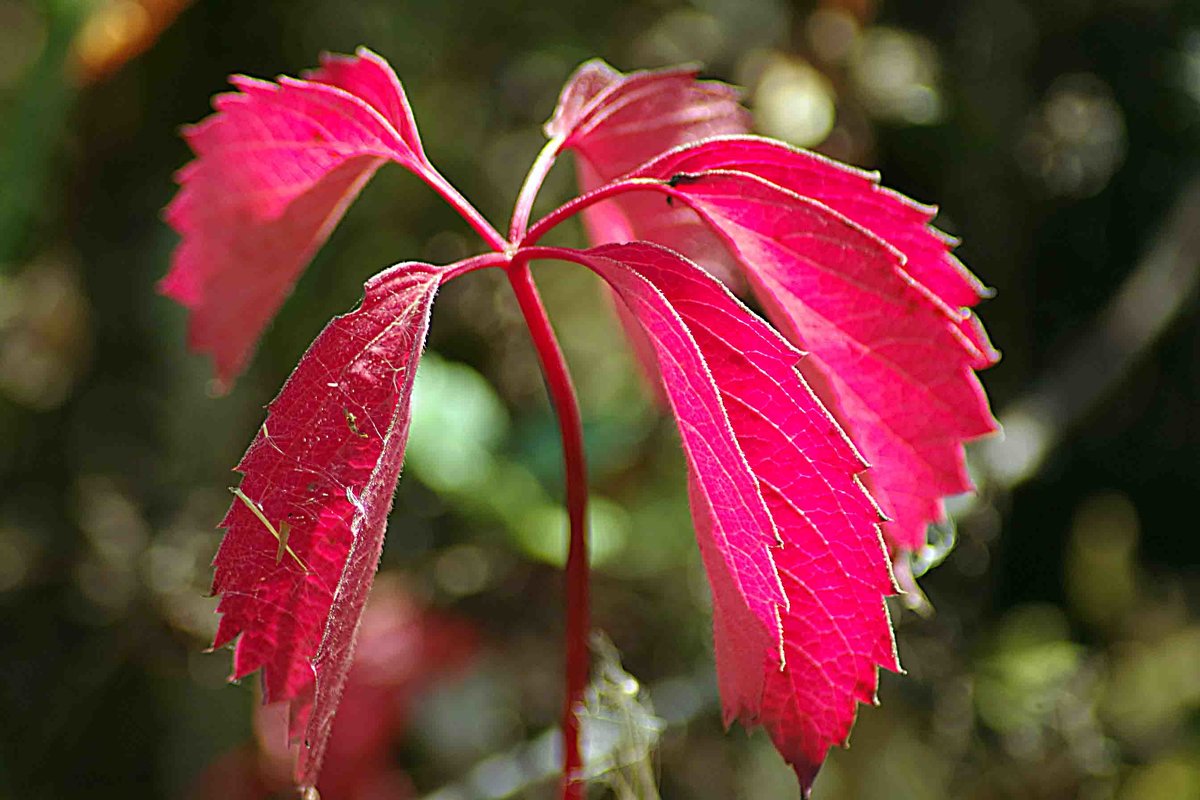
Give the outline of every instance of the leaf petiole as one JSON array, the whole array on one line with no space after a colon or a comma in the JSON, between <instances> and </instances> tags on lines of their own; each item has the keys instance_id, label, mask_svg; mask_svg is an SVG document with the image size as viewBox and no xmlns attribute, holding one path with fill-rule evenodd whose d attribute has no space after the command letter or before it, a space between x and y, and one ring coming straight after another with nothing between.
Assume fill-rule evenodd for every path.
<instances>
[{"instance_id":1,"label":"leaf petiole","mask_svg":"<svg viewBox=\"0 0 1200 800\"><path fill-rule=\"evenodd\" d=\"M513 243L520 242L525 236L533 205L541 187L557 159L565 140L561 137L554 137L547 142L532 165L524 181L515 204L509 231L509 240Z\"/></svg>"},{"instance_id":2,"label":"leaf petiole","mask_svg":"<svg viewBox=\"0 0 1200 800\"><path fill-rule=\"evenodd\" d=\"M550 212L533 224L524 234L521 240L522 247L531 247L552 228L588 207L611 197L633 191L646 190L654 190L666 193L670 199L674 194L674 183L650 178L628 178L613 182L574 198Z\"/></svg>"},{"instance_id":3,"label":"leaf petiole","mask_svg":"<svg viewBox=\"0 0 1200 800\"><path fill-rule=\"evenodd\" d=\"M506 242L500 234L472 204L443 176L431 165L417 172L424 182L448 203L486 243L493 251L500 252L505 249Z\"/></svg>"}]
</instances>

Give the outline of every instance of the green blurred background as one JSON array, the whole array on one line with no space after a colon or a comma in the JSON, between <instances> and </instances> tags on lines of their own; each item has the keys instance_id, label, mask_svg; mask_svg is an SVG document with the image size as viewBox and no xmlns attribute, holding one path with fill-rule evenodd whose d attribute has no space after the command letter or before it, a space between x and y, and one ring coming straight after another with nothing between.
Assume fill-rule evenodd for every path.
<instances>
[{"instance_id":1,"label":"green blurred background","mask_svg":"<svg viewBox=\"0 0 1200 800\"><path fill-rule=\"evenodd\" d=\"M981 311L1004 360L982 377L1009 435L971 450L980 493L952 502L953 517L916 561L934 615L892 606L906 677L883 676L880 708L862 710L850 750L834 752L818 780L815 798L1171 800L1200 797L1200 544L1193 502L1200 494L1200 325L1195 288L1200 261L1200 4L1192 0L827 0L573 0L512 2L341 0L0 0L0 799L270 797L269 742L254 744L255 681L227 686L228 653L203 653L216 623L206 585L235 464L292 365L331 315L354 307L364 278L397 260L453 261L479 247L467 228L410 175L388 168L371 184L305 275L231 395L212 397L207 364L184 351L184 312L154 292L176 238L158 217L174 190L170 175L189 158L177 126L202 118L232 71L267 77L313 66L320 51L369 46L390 60L405 83L431 158L495 223L504 220L562 82L578 62L599 55L623 70L700 60L709 75L744 85L760 131L875 169L889 185L943 208L938 224L963 240L959 255L998 293ZM385 733L388 791L346 790L342 798L552 797L545 746L560 705L562 495L555 429L516 306L493 274L476 274L447 287L437 304L406 469L397 496L382 570L423 643L397 683L406 714ZM600 748L594 797L795 798L795 782L762 733L722 732L712 671L706 588L692 539L677 435L646 398L596 286L582 271L549 264L537 270L582 393L594 494L594 618L644 689L636 693L608 650L592 705ZM570 194L571 171L560 167L547 185L541 208Z\"/></svg>"}]
</instances>

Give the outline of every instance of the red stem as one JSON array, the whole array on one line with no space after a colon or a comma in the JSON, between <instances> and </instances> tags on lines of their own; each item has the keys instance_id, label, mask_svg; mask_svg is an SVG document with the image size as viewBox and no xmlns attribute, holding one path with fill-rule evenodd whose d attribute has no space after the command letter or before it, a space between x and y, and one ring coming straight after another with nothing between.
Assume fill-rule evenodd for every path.
<instances>
[{"instance_id":1,"label":"red stem","mask_svg":"<svg viewBox=\"0 0 1200 800\"><path fill-rule=\"evenodd\" d=\"M441 281L446 282L465 274L487 268L500 267L507 267L511 260L505 253L487 252L477 256L449 265Z\"/></svg>"},{"instance_id":2,"label":"red stem","mask_svg":"<svg viewBox=\"0 0 1200 800\"><path fill-rule=\"evenodd\" d=\"M519 242L524 237L534 202L545 179L555 162L564 140L555 136L547 142L533 163L524 181L515 203L509 231L510 242Z\"/></svg>"},{"instance_id":3,"label":"red stem","mask_svg":"<svg viewBox=\"0 0 1200 800\"><path fill-rule=\"evenodd\" d=\"M642 178L631 178L604 185L583 195L578 196L547 214L531 226L519 241L522 246L532 246L548 231L569 217L598 202L617 195L638 190L655 190L671 195L680 195L666 182L658 179Z\"/></svg>"},{"instance_id":4,"label":"red stem","mask_svg":"<svg viewBox=\"0 0 1200 800\"><path fill-rule=\"evenodd\" d=\"M585 789L580 741L580 724L575 710L583 701L589 675L589 573L586 524L587 480L581 418L577 397L565 360L529 268L530 257L519 250L536 196L558 155L563 140L555 138L548 142L531 167L518 196L510 224L510 236L507 242L449 182L432 168L424 175L429 185L450 203L495 252L460 263L446 279L508 260L507 273L537 353L560 428L566 479L566 501L570 530L566 567L566 593L567 597L565 695L562 721L564 762L561 789L561 800L583 800ZM542 225L537 236L553 225Z\"/></svg>"},{"instance_id":5,"label":"red stem","mask_svg":"<svg viewBox=\"0 0 1200 800\"><path fill-rule=\"evenodd\" d=\"M563 354L533 280L528 259L518 254L508 268L507 273L535 346L560 427L566 476L566 499L570 531L566 568L567 617L566 622L566 694L562 720L564 759L561 797L565 800L582 800L585 785L580 776L582 764L580 745L580 729L575 707L582 703L589 675L589 655L587 639L589 628L589 582L586 525L587 482L581 419L577 398Z\"/></svg>"},{"instance_id":6,"label":"red stem","mask_svg":"<svg viewBox=\"0 0 1200 800\"><path fill-rule=\"evenodd\" d=\"M430 187L442 197L484 240L491 249L497 252L506 252L508 243L471 203L443 176L430 166L427 170L421 170L420 175Z\"/></svg>"}]
</instances>

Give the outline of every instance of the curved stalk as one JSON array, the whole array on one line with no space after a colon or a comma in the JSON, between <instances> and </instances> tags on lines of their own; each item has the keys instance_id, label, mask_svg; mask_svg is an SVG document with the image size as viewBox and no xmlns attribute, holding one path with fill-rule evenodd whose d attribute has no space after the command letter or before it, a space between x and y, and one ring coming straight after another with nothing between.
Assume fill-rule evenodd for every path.
<instances>
[{"instance_id":1,"label":"curved stalk","mask_svg":"<svg viewBox=\"0 0 1200 800\"><path fill-rule=\"evenodd\" d=\"M570 534L566 564L566 691L562 722L564 759L561 796L565 800L581 800L584 795L584 783L581 777L580 727L575 708L582 703L588 679L590 662L587 639L589 628L589 581L586 524L587 480L581 418L577 398L564 357L531 274L528 258L518 255L508 267L507 274L532 337L559 425L562 442L566 481L566 502L569 520Z\"/></svg>"},{"instance_id":2,"label":"curved stalk","mask_svg":"<svg viewBox=\"0 0 1200 800\"><path fill-rule=\"evenodd\" d=\"M508 243L499 233L467 199L442 175L431 167L420 173L425 182L447 202L484 240L491 249L497 252L505 252Z\"/></svg>"},{"instance_id":3,"label":"curved stalk","mask_svg":"<svg viewBox=\"0 0 1200 800\"><path fill-rule=\"evenodd\" d=\"M507 266L509 262L509 258L506 254L497 252L488 252L472 257L447 266L442 281L444 283L465 274L487 268Z\"/></svg>"},{"instance_id":4,"label":"curved stalk","mask_svg":"<svg viewBox=\"0 0 1200 800\"><path fill-rule=\"evenodd\" d=\"M643 190L655 190L671 195L679 194L665 181L648 178L631 178L607 184L573 199L550 212L536 222L519 240L522 246L532 246L552 228L588 207L611 197L632 191Z\"/></svg>"},{"instance_id":5,"label":"curved stalk","mask_svg":"<svg viewBox=\"0 0 1200 800\"><path fill-rule=\"evenodd\" d=\"M524 236L536 197L549 172L556 160L564 140L560 137L555 137L547 142L532 165L524 181L515 204L509 231L509 240L514 243L520 241Z\"/></svg>"}]
</instances>

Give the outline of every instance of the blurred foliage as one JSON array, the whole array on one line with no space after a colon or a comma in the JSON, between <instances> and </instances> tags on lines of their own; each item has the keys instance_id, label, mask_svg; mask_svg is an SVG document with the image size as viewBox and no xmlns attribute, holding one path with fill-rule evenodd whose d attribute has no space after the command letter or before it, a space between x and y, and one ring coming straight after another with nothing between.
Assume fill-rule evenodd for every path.
<instances>
[{"instance_id":1,"label":"blurred foliage","mask_svg":"<svg viewBox=\"0 0 1200 800\"><path fill-rule=\"evenodd\" d=\"M1005 360L983 377L1002 415L1042 376L1060 374L1074 346L1149 248L1200 164L1200 6L1188 0L635 0L538 2L265 0L0 0L0 643L0 798L189 798L212 763L249 751L254 688L226 686L227 655L203 653L215 624L207 585L233 465L261 421L262 408L330 315L352 307L368 274L402 259L455 260L476 247L467 229L410 176L385 169L348 214L264 339L252 368L227 398L207 395L208 365L184 351L183 312L154 293L175 240L157 214L173 193L171 174L189 158L176 128L204 116L228 73L292 74L315 63L318 52L367 45L389 58L406 84L431 157L495 222L507 211L562 82L576 64L598 54L624 70L698 59L711 75L743 84L760 130L875 170L894 188L941 205L940 226L964 240L959 253L998 293L982 312ZM921 579L936 613L926 618L894 606L904 677L884 676L880 708L862 710L851 749L834 753L817 783L817 798L1170 800L1200 796L1200 546L1189 498L1200 496L1200 319L1193 293L1159 339L1137 355L1099 402L1055 419L1053 447L1017 487L975 464L983 490L953 504L954 518L915 568L946 558ZM556 431L518 312L495 275L479 274L448 286L439 301L420 385L408 469L398 491L383 567L420 603L473 621L485 651L464 676L426 692L392 746L399 797L550 797L560 681L562 511ZM664 798L795 797L795 783L762 734L722 733L712 672L705 583L694 551L676 435L645 396L594 279L549 263L537 269L582 394L594 493L595 621L620 651L604 656L593 698L602 716L633 720L621 748L658 739L649 762L640 754L597 782L596 795L636 796L649 771ZM541 209L570 193L570 171L553 173Z\"/></svg>"}]
</instances>

